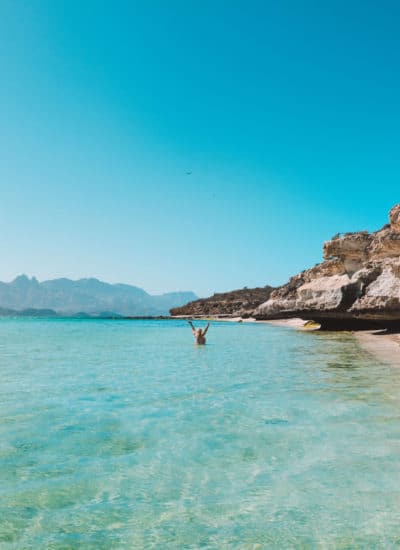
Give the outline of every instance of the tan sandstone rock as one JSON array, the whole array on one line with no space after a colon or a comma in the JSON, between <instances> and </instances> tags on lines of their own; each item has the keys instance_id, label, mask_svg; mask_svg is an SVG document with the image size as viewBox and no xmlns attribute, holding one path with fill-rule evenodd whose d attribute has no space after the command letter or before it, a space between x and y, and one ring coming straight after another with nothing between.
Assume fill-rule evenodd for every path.
<instances>
[{"instance_id":1,"label":"tan sandstone rock","mask_svg":"<svg viewBox=\"0 0 400 550\"><path fill-rule=\"evenodd\" d=\"M336 236L324 244L324 262L291 278L289 282L271 293L269 300L259 306L253 314L257 319L269 319L286 317L299 317L319 321L326 328L346 328L370 325L391 325L400 322L400 204L392 208L389 215L390 223L377 232L371 233L364 231Z\"/></svg>"},{"instance_id":2,"label":"tan sandstone rock","mask_svg":"<svg viewBox=\"0 0 400 550\"><path fill-rule=\"evenodd\" d=\"M389 214L390 224L391 229L393 232L400 233L400 204L397 204L391 209Z\"/></svg>"},{"instance_id":3,"label":"tan sandstone rock","mask_svg":"<svg viewBox=\"0 0 400 550\"><path fill-rule=\"evenodd\" d=\"M363 231L336 236L323 245L324 261L319 264L292 277L288 283L278 288L245 289L222 294L217 294L209 298L196 301L171 311L171 315L200 316L253 316L258 319L274 319L298 317L318 321L323 328L356 328L382 326L395 326L400 329L400 203L391 209L389 215L390 222L378 231L371 233Z\"/></svg>"}]
</instances>

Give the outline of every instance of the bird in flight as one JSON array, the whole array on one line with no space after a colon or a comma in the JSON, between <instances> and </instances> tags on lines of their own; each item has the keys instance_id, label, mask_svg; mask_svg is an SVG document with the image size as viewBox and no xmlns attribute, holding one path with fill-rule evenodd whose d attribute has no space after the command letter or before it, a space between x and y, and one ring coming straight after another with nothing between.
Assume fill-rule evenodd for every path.
<instances>
[{"instance_id":1,"label":"bird in flight","mask_svg":"<svg viewBox=\"0 0 400 550\"><path fill-rule=\"evenodd\" d=\"M187 170L186 173L186 175L191 175L192 174L192 170Z\"/></svg>"}]
</instances>

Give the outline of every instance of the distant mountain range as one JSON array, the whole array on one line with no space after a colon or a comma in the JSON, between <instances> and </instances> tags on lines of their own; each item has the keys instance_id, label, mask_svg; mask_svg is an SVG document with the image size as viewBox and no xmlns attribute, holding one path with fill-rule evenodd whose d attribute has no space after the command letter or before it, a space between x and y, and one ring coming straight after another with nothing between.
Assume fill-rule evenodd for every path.
<instances>
[{"instance_id":1,"label":"distant mountain range","mask_svg":"<svg viewBox=\"0 0 400 550\"><path fill-rule=\"evenodd\" d=\"M110 284L94 278L80 279L76 281L64 278L39 282L35 277L29 278L25 275L21 275L9 283L0 282L0 315L20 312L26 315L31 310L49 310L49 313L84 316L85 314L94 315L111 316L115 314L123 316L157 316L168 315L170 309L184 304L197 298L193 292L172 292L160 295L151 295L140 288L125 284Z\"/></svg>"}]
</instances>

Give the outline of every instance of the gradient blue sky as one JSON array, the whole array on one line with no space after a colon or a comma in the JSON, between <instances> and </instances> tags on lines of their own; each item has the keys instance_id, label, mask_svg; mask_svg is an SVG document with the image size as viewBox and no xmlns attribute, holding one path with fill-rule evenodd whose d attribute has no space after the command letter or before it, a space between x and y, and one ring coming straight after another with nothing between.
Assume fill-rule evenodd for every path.
<instances>
[{"instance_id":1,"label":"gradient blue sky","mask_svg":"<svg viewBox=\"0 0 400 550\"><path fill-rule=\"evenodd\" d=\"M338 231L373 230L387 222L387 210L400 199L400 56L400 3L384 1L177 1L1 0L0 5L0 221L0 279L9 280L21 272L40 278L96 276L107 281L133 283L152 292L189 289L201 294L247 286L283 283L293 274L321 260L322 242Z\"/></svg>"}]
</instances>

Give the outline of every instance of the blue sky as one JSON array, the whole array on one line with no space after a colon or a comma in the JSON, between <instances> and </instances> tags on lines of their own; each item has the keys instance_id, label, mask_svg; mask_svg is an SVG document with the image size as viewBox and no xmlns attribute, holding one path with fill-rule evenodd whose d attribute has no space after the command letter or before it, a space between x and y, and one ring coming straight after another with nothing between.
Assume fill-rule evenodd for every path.
<instances>
[{"instance_id":1,"label":"blue sky","mask_svg":"<svg viewBox=\"0 0 400 550\"><path fill-rule=\"evenodd\" d=\"M0 158L1 280L10 280L20 272L40 278L95 276L108 281L136 284L152 292L191 289L200 295L247 286L284 283L291 275L321 260L322 243L338 231L373 230L386 223L388 209L400 199L400 70L400 6L397 2L347 1L152 1L1 1L0 6Z\"/></svg>"}]
</instances>

